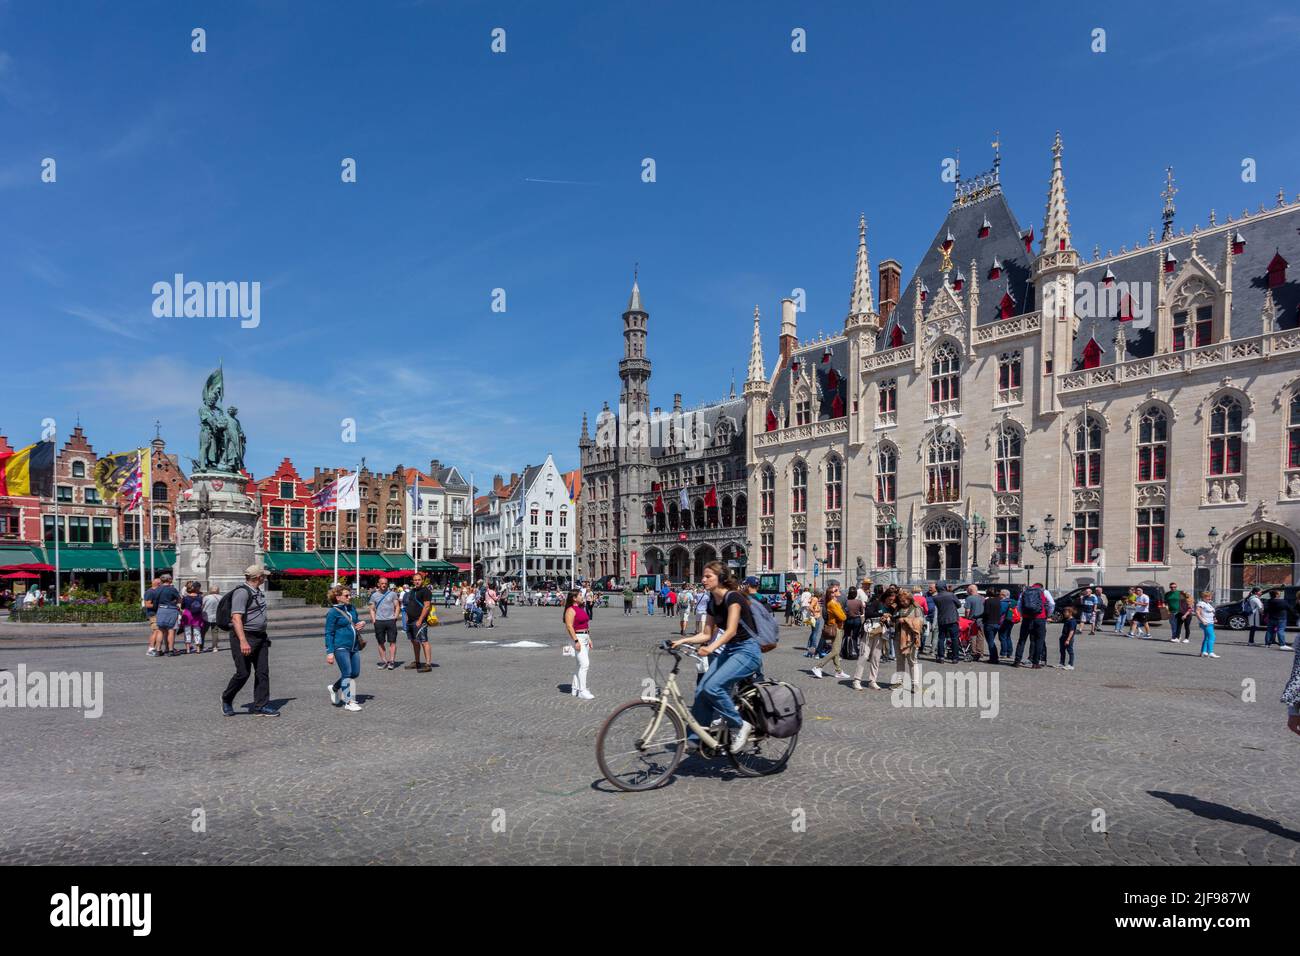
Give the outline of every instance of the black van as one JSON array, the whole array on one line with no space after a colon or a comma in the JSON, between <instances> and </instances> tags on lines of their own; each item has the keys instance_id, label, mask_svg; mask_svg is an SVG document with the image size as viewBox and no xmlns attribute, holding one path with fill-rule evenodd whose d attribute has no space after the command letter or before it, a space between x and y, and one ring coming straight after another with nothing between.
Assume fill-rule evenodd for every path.
<instances>
[{"instance_id":1,"label":"black van","mask_svg":"<svg viewBox=\"0 0 1300 956\"><path fill-rule=\"evenodd\" d=\"M1216 606L1216 626L1234 630L1247 630L1250 625L1250 616L1241 609L1241 601L1234 601ZM1292 628L1300 627L1300 586L1290 585L1277 587L1289 608L1287 627ZM1272 588L1262 588L1261 597L1266 602ZM1260 631L1262 632L1266 626L1261 615Z\"/></svg>"},{"instance_id":2,"label":"black van","mask_svg":"<svg viewBox=\"0 0 1300 956\"><path fill-rule=\"evenodd\" d=\"M1092 585L1093 592L1101 591L1104 596L1104 605L1099 625L1113 623L1115 619L1114 608L1116 602L1128 594L1131 585L1104 585L1099 588ZM1162 589L1138 584L1151 599L1150 609L1148 613L1148 624L1163 622L1167 612ZM1076 617L1080 616L1082 609L1080 602L1085 588L1076 588L1056 597L1055 612L1051 620L1059 622L1061 618L1061 613L1065 607L1075 607Z\"/></svg>"}]
</instances>

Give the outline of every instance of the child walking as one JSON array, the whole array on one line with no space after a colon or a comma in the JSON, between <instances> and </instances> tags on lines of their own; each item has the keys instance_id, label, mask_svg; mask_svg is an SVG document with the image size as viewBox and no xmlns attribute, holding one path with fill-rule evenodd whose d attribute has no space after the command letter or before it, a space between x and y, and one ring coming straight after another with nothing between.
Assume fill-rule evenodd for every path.
<instances>
[{"instance_id":1,"label":"child walking","mask_svg":"<svg viewBox=\"0 0 1300 956\"><path fill-rule=\"evenodd\" d=\"M1079 632L1079 622L1075 616L1075 607L1066 607L1063 612L1063 624L1060 639L1059 649L1060 653L1060 668L1073 671L1075 660L1075 640Z\"/></svg>"}]
</instances>

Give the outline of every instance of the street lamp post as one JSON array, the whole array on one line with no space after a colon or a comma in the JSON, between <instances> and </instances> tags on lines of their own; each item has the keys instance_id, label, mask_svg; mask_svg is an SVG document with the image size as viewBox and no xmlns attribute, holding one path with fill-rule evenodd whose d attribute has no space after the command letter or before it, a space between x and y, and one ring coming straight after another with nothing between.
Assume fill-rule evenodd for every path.
<instances>
[{"instance_id":1,"label":"street lamp post","mask_svg":"<svg viewBox=\"0 0 1300 956\"><path fill-rule=\"evenodd\" d=\"M1062 527L1062 540L1058 542L1053 538L1053 530L1056 518L1049 512L1043 519L1045 538L1041 544L1035 541L1038 530L1036 526L1032 525L1027 529L1028 535L1028 544L1032 549L1045 556L1046 562L1044 584L1050 591L1052 587L1051 574L1051 566L1052 556L1068 547L1068 540L1072 533L1074 527L1068 523Z\"/></svg>"},{"instance_id":2,"label":"street lamp post","mask_svg":"<svg viewBox=\"0 0 1300 956\"><path fill-rule=\"evenodd\" d=\"M1179 549L1195 558L1193 586L1194 591L1199 588L1199 571L1201 559L1217 550L1217 543L1219 536L1217 528L1212 526L1208 533L1209 544L1203 547L1189 548L1184 545L1187 536L1181 527L1177 531L1175 537Z\"/></svg>"},{"instance_id":3,"label":"street lamp post","mask_svg":"<svg viewBox=\"0 0 1300 956\"><path fill-rule=\"evenodd\" d=\"M815 541L812 545L812 549L814 557L813 571L814 583L814 590L817 586L817 580L820 573L819 556L819 545Z\"/></svg>"},{"instance_id":4,"label":"street lamp post","mask_svg":"<svg viewBox=\"0 0 1300 956\"><path fill-rule=\"evenodd\" d=\"M899 576L897 566L897 542L900 531L900 524L892 514L884 528L886 540L890 541L892 556L892 560L890 572L890 584L897 584Z\"/></svg>"},{"instance_id":5,"label":"street lamp post","mask_svg":"<svg viewBox=\"0 0 1300 956\"><path fill-rule=\"evenodd\" d=\"M971 557L970 566L972 570L972 576L978 564L978 549L980 540L988 533L987 521L977 513L973 513L969 523L968 535L971 539Z\"/></svg>"}]
</instances>

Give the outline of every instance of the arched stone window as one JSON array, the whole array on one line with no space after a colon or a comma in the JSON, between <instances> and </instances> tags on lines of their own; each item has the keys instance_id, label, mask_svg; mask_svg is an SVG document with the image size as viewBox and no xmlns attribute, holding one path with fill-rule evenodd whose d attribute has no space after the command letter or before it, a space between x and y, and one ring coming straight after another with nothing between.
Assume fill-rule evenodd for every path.
<instances>
[{"instance_id":1,"label":"arched stone window","mask_svg":"<svg viewBox=\"0 0 1300 956\"><path fill-rule=\"evenodd\" d=\"M892 503L896 501L897 487L897 468L898 454L895 446L887 442L882 442L877 455L876 484L876 497L877 503Z\"/></svg>"},{"instance_id":2,"label":"arched stone window","mask_svg":"<svg viewBox=\"0 0 1300 956\"><path fill-rule=\"evenodd\" d=\"M1023 454L1023 439L1020 430L1009 423L1003 423L999 428L995 441L994 474L994 487L997 492L1020 492Z\"/></svg>"},{"instance_id":3,"label":"arched stone window","mask_svg":"<svg viewBox=\"0 0 1300 956\"><path fill-rule=\"evenodd\" d=\"M1100 420L1095 416L1089 415L1085 418L1081 417L1074 429L1073 444L1073 487L1078 488L1101 488L1103 480L1103 453L1102 444L1103 430Z\"/></svg>"},{"instance_id":4,"label":"arched stone window","mask_svg":"<svg viewBox=\"0 0 1300 956\"><path fill-rule=\"evenodd\" d=\"M831 454L826 460L825 479L825 508L830 511L841 510L843 503L843 462L838 455ZM840 565L831 565L837 567Z\"/></svg>"},{"instance_id":5,"label":"arched stone window","mask_svg":"<svg viewBox=\"0 0 1300 956\"><path fill-rule=\"evenodd\" d=\"M957 349L951 341L945 341L936 347L932 354L930 365L930 389L929 414L933 416L957 414L960 410L960 382L961 364Z\"/></svg>"},{"instance_id":6,"label":"arched stone window","mask_svg":"<svg viewBox=\"0 0 1300 956\"><path fill-rule=\"evenodd\" d=\"M799 461L792 466L791 495L791 513L805 513L807 509L807 485L808 475L806 463Z\"/></svg>"},{"instance_id":7,"label":"arched stone window","mask_svg":"<svg viewBox=\"0 0 1300 956\"><path fill-rule=\"evenodd\" d=\"M776 482L775 473L771 466L767 466L762 469L760 477L760 515L764 517L772 517L775 512L775 486Z\"/></svg>"},{"instance_id":8,"label":"arched stone window","mask_svg":"<svg viewBox=\"0 0 1300 956\"><path fill-rule=\"evenodd\" d=\"M954 502L961 498L961 449L959 441L955 437L943 438L936 436L929 444L927 455L927 503Z\"/></svg>"}]
</instances>

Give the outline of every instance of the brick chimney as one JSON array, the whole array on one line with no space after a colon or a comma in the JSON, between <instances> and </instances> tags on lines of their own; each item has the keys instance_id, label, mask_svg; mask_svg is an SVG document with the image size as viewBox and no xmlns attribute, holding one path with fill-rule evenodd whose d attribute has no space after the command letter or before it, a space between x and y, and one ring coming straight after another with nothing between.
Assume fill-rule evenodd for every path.
<instances>
[{"instance_id":1,"label":"brick chimney","mask_svg":"<svg viewBox=\"0 0 1300 956\"><path fill-rule=\"evenodd\" d=\"M792 298L784 298L781 302L781 332L779 340L780 358L780 367L786 367L792 354L797 346L797 330L795 305Z\"/></svg>"},{"instance_id":2,"label":"brick chimney","mask_svg":"<svg viewBox=\"0 0 1300 956\"><path fill-rule=\"evenodd\" d=\"M499 474L495 474L493 477L493 492L498 495L502 490L504 486L503 477Z\"/></svg>"},{"instance_id":3,"label":"brick chimney","mask_svg":"<svg viewBox=\"0 0 1300 956\"><path fill-rule=\"evenodd\" d=\"M878 282L880 301L879 311L881 327L883 328L898 303L899 299L901 276L901 265L896 260L886 259L879 263L878 270Z\"/></svg>"},{"instance_id":4,"label":"brick chimney","mask_svg":"<svg viewBox=\"0 0 1300 956\"><path fill-rule=\"evenodd\" d=\"M438 473L441 469L441 464L439 459L432 459L430 463L430 475L436 478Z\"/></svg>"}]
</instances>

